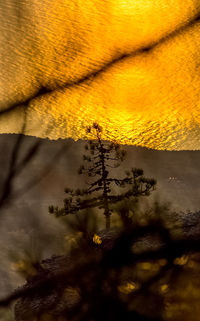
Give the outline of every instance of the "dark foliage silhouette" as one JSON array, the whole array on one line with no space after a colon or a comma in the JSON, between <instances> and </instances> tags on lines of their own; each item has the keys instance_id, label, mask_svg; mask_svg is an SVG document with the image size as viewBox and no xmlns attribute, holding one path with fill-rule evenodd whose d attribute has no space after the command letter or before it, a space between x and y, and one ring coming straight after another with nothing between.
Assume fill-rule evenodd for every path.
<instances>
[{"instance_id":1,"label":"dark foliage silhouette","mask_svg":"<svg viewBox=\"0 0 200 321\"><path fill-rule=\"evenodd\" d=\"M188 257L188 262L197 262L196 274L198 270L200 239L193 240L181 237L173 236L173 231L166 227L165 222L154 217L150 219L145 227L132 222L127 229L123 225L118 229L108 229L100 231L92 237L87 229L81 228L81 237L77 238L74 248L67 255L59 256L54 256L41 262L36 275L29 278L24 286L16 290L14 294L5 300L0 302L2 306L8 304L13 300L19 299L15 306L15 316L17 321L34 320L120 320L166 320L165 313L166 306L173 305L173 286L189 273L193 273L185 258ZM76 223L73 228L78 232ZM174 320L180 320L175 315Z\"/></svg>"},{"instance_id":2,"label":"dark foliage silhouette","mask_svg":"<svg viewBox=\"0 0 200 321\"><path fill-rule=\"evenodd\" d=\"M49 212L58 216L76 213L81 210L92 208L99 208L103 210L106 220L106 228L110 228L110 218L112 211L112 205L122 201L122 200L129 199L133 197L146 196L155 188L156 183L155 179L150 179L143 176L143 170L141 169L132 168L130 171L126 171L126 176L122 178L111 177L111 168L119 167L125 156L125 151L121 149L119 144L112 142L111 143L103 142L101 137L102 129L98 124L94 123L92 127L87 128L87 134L93 134L96 140L91 140L84 146L88 154L83 156L85 163L79 170L79 174L85 174L91 180L88 182L89 188L80 190L82 189L73 190L68 188L64 189L68 196L64 201L64 207L60 209L54 206L49 206ZM115 186L122 188L126 191L123 192L112 192Z\"/></svg>"}]
</instances>

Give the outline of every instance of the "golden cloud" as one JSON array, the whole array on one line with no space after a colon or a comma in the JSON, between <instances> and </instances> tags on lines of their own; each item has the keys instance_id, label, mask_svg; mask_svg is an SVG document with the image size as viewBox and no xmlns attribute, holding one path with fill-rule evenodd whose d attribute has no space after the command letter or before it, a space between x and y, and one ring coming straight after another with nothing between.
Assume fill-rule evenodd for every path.
<instances>
[{"instance_id":1,"label":"golden cloud","mask_svg":"<svg viewBox=\"0 0 200 321\"><path fill-rule=\"evenodd\" d=\"M123 144L134 144L159 149L200 149L200 104L199 100L200 78L199 68L200 54L200 24L197 17L200 13L200 1L190 0L139 0L135 1L115 0L59 1L44 0L24 1L20 3L10 0L1 5L1 67L1 84L0 89L1 111L11 110L0 115L0 133L18 133L24 130L25 134L54 139L70 137L76 139L85 138L85 127L96 121L104 128L104 139L114 139ZM26 125L23 129L24 111L26 111Z\"/></svg>"}]
</instances>

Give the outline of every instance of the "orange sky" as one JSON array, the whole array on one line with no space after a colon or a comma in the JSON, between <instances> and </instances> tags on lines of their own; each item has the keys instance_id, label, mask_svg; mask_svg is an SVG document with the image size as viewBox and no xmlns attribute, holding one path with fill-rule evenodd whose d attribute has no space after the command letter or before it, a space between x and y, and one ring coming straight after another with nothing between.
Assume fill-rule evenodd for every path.
<instances>
[{"instance_id":1,"label":"orange sky","mask_svg":"<svg viewBox=\"0 0 200 321\"><path fill-rule=\"evenodd\" d=\"M16 102L20 103L36 93L43 86L52 92L31 100L25 108L27 113L25 134L54 139L70 137L77 139L85 137L85 127L95 121L104 127L104 139L115 139L124 144L134 144L159 149L200 149L200 105L199 101L200 77L199 67L200 55L200 26L198 22L186 27L200 12L200 2L193 0L139 0L131 1L115 0L59 1L43 0L25 1L21 4L15 4L14 0L9 0L4 4L0 4L2 19L0 34L1 38L1 76L0 97L2 110ZM11 112L0 116L0 133L14 132L18 133L22 130L23 108L19 107ZM150 51L143 52L139 49L153 45ZM126 58L110 63L122 55L127 55ZM92 73L94 77L86 77Z\"/></svg>"}]
</instances>

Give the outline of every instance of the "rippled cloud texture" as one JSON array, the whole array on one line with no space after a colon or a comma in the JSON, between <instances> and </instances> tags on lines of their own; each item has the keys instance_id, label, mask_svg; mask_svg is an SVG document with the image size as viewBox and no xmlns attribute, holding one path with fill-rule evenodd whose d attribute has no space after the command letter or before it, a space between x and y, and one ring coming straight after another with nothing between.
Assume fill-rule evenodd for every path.
<instances>
[{"instance_id":1,"label":"rippled cloud texture","mask_svg":"<svg viewBox=\"0 0 200 321\"><path fill-rule=\"evenodd\" d=\"M21 133L23 126L24 114L26 110L25 134L54 139L71 137L77 139L85 137L85 127L95 121L104 127L104 139L116 139L123 144L134 144L159 149L200 149L200 2L196 0L91 0L22 0L7 0L0 3L0 52L1 56L0 77L0 133Z\"/></svg>"}]
</instances>

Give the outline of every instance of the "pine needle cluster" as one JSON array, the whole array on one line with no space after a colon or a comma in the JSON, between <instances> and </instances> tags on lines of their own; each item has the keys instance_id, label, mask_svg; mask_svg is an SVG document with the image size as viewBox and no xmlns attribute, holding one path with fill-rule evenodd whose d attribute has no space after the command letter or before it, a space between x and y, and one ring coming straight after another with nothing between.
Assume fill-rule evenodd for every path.
<instances>
[{"instance_id":1,"label":"pine needle cluster","mask_svg":"<svg viewBox=\"0 0 200 321\"><path fill-rule=\"evenodd\" d=\"M113 168L119 167L125 158L126 153L116 142L104 142L102 139L102 129L96 122L92 126L87 128L87 133L97 138L94 140L89 140L85 146L86 154L82 156L84 164L80 166L78 173L86 175L89 179L87 188L74 190L69 188L64 189L67 196L64 200L64 207L60 208L52 206L49 207L49 212L59 217L64 215L73 214L85 209L94 208L102 209L106 219L106 228L110 228L110 217L112 213L112 209L113 205L122 201L133 197L148 196L155 187L156 183L155 179L146 178L142 169L132 168L125 172L125 176L121 178L113 177L111 174ZM119 192L116 193L116 187Z\"/></svg>"}]
</instances>

